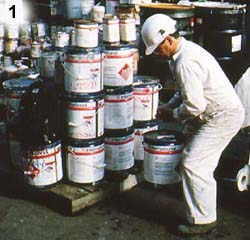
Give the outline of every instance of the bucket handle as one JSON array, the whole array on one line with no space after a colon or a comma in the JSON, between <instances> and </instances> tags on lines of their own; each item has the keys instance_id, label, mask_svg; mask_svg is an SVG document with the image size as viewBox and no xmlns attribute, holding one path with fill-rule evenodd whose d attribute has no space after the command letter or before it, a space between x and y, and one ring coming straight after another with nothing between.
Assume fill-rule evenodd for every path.
<instances>
[{"instance_id":1,"label":"bucket handle","mask_svg":"<svg viewBox=\"0 0 250 240\"><path fill-rule=\"evenodd\" d=\"M63 68L65 71L66 72L72 77L78 80L88 80L89 78L80 77L75 75L66 68L65 64L61 62L61 64Z\"/></svg>"}]
</instances>

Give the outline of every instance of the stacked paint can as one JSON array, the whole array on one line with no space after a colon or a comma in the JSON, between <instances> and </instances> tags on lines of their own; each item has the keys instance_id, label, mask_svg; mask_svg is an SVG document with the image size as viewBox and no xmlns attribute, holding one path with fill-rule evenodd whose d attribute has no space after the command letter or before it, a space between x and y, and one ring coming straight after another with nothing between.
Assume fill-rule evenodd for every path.
<instances>
[{"instance_id":1,"label":"stacked paint can","mask_svg":"<svg viewBox=\"0 0 250 240\"><path fill-rule=\"evenodd\" d=\"M134 166L134 158L133 154L134 148L133 117L133 71L133 53L134 55L133 47L119 44L115 46L105 46L104 49L103 75L105 95L105 116L104 120L105 134L105 152L106 174L107 178L111 180L119 180Z\"/></svg>"},{"instance_id":2,"label":"stacked paint can","mask_svg":"<svg viewBox=\"0 0 250 240\"><path fill-rule=\"evenodd\" d=\"M65 97L65 122L66 126L65 147L66 169L66 173L68 180L77 184L95 184L104 178L104 170L105 166L104 159L104 96L103 89L102 66L103 62L102 49L98 45L98 27L96 23L82 20L75 23L75 32L76 46L66 47L64 59L64 73L65 77L64 81Z\"/></svg>"},{"instance_id":3,"label":"stacked paint can","mask_svg":"<svg viewBox=\"0 0 250 240\"><path fill-rule=\"evenodd\" d=\"M19 29L17 24L5 24L5 36L4 47L4 51L5 55L9 55L12 56L15 52L18 46L19 33Z\"/></svg>"},{"instance_id":4,"label":"stacked paint can","mask_svg":"<svg viewBox=\"0 0 250 240\"><path fill-rule=\"evenodd\" d=\"M136 164L139 169L143 167L144 154L143 141L143 137L144 133L158 129L158 124L156 120L156 116L159 100L159 92L161 89L160 80L156 77L139 75L141 76L134 76L133 84L134 90L134 122L135 144L135 149L134 153Z\"/></svg>"}]
</instances>

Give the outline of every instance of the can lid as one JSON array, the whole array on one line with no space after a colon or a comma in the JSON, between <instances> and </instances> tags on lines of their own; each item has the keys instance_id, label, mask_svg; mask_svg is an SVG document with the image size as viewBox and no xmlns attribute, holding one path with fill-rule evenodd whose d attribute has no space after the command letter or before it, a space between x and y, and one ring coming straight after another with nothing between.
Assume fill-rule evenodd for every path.
<instances>
[{"instance_id":1,"label":"can lid","mask_svg":"<svg viewBox=\"0 0 250 240\"><path fill-rule=\"evenodd\" d=\"M91 48L82 48L74 46L66 46L65 49L65 53L68 54L92 54L90 53L95 54L99 54L101 51L101 47L99 46Z\"/></svg>"},{"instance_id":2,"label":"can lid","mask_svg":"<svg viewBox=\"0 0 250 240\"><path fill-rule=\"evenodd\" d=\"M100 136L102 137L94 138L95 139L80 140L71 138L67 138L65 141L67 146L68 145L78 147L86 147L97 146L103 144L104 144L104 136Z\"/></svg>"},{"instance_id":3,"label":"can lid","mask_svg":"<svg viewBox=\"0 0 250 240\"><path fill-rule=\"evenodd\" d=\"M97 27L98 27L98 24L95 22L89 20L81 19L79 20L75 20L74 23L77 29L77 25L93 25Z\"/></svg>"},{"instance_id":4,"label":"can lid","mask_svg":"<svg viewBox=\"0 0 250 240\"><path fill-rule=\"evenodd\" d=\"M160 125L159 124L159 123L157 119L153 120L147 121L135 121L134 119L134 128L136 129L140 129L152 127Z\"/></svg>"},{"instance_id":5,"label":"can lid","mask_svg":"<svg viewBox=\"0 0 250 240\"><path fill-rule=\"evenodd\" d=\"M104 129L105 135L105 137L124 137L130 135L134 133L134 127L132 126L127 128L121 129Z\"/></svg>"},{"instance_id":6,"label":"can lid","mask_svg":"<svg viewBox=\"0 0 250 240\"><path fill-rule=\"evenodd\" d=\"M104 49L104 51L113 51L124 50L128 50L135 47L134 46L133 44L124 44L126 43L122 44L121 43L118 45L105 45L105 44L103 45Z\"/></svg>"},{"instance_id":7,"label":"can lid","mask_svg":"<svg viewBox=\"0 0 250 240\"><path fill-rule=\"evenodd\" d=\"M131 85L127 85L129 86L118 86L116 87L104 86L104 89L105 95L114 95L121 94L132 93L133 91L133 86Z\"/></svg>"},{"instance_id":8,"label":"can lid","mask_svg":"<svg viewBox=\"0 0 250 240\"><path fill-rule=\"evenodd\" d=\"M88 94L71 93L65 93L64 97L65 99L66 100L76 102L95 100L99 100L104 99L104 92L102 91L100 92Z\"/></svg>"},{"instance_id":9,"label":"can lid","mask_svg":"<svg viewBox=\"0 0 250 240\"><path fill-rule=\"evenodd\" d=\"M140 75L136 76L134 76L133 79L133 86L135 87L149 85L153 85L157 84L158 85L160 81L160 79L154 76Z\"/></svg>"},{"instance_id":10,"label":"can lid","mask_svg":"<svg viewBox=\"0 0 250 240\"><path fill-rule=\"evenodd\" d=\"M35 80L27 78L17 78L15 79L10 79L3 82L3 87L4 89L13 90L24 90L28 88L34 81L38 81L36 80Z\"/></svg>"},{"instance_id":11,"label":"can lid","mask_svg":"<svg viewBox=\"0 0 250 240\"><path fill-rule=\"evenodd\" d=\"M144 135L144 142L150 144L157 145L161 145L178 144L182 144L183 142L183 136L180 132L161 129L162 130L157 130L146 132Z\"/></svg>"}]
</instances>

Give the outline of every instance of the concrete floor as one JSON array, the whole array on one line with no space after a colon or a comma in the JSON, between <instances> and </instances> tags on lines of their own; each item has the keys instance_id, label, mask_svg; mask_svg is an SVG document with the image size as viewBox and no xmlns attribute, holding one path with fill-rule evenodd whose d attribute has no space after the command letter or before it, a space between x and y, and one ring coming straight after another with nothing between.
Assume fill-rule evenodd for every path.
<instances>
[{"instance_id":1,"label":"concrete floor","mask_svg":"<svg viewBox=\"0 0 250 240\"><path fill-rule=\"evenodd\" d=\"M180 186L175 186L164 189L154 189L144 184L136 187L125 194L112 198L107 201L97 204L85 210L74 216L66 216L41 203L38 199L28 195L22 191L14 190L7 184L1 180L0 201L0 240L90 240L163 240L176 240L187 239L198 240L202 239L209 240L250 240L250 195L248 192L240 193L230 186L224 185L218 191L218 201L219 205L218 214L218 225L217 230L208 235L189 238L184 238L177 235L175 230L177 225L183 218L183 208L180 191Z\"/></svg>"}]
</instances>

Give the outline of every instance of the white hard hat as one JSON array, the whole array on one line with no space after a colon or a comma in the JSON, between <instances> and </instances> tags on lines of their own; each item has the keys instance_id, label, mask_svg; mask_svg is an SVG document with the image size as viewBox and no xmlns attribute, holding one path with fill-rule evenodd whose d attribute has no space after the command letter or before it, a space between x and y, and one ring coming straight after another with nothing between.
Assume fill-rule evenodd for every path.
<instances>
[{"instance_id":1,"label":"white hard hat","mask_svg":"<svg viewBox=\"0 0 250 240\"><path fill-rule=\"evenodd\" d=\"M167 36L177 31L177 22L171 18L164 14L155 14L146 19L146 20L143 25L141 30L142 38L146 46L146 49L145 54L148 55L152 54L154 51L158 46L165 38Z\"/></svg>"}]
</instances>

